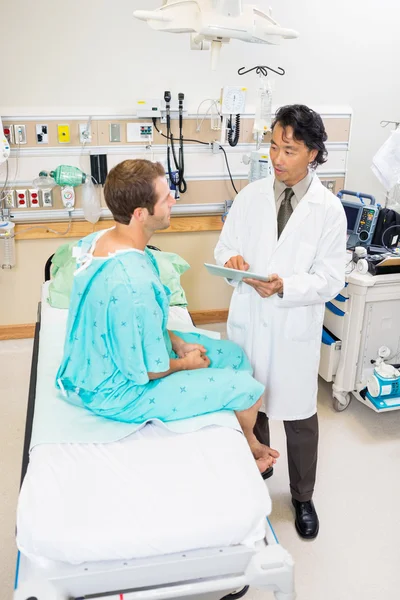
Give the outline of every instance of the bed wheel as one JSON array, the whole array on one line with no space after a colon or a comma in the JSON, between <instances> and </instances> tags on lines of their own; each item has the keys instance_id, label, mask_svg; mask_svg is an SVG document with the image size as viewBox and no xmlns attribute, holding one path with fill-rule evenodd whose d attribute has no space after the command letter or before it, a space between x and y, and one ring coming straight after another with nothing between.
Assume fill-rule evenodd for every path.
<instances>
[{"instance_id":1,"label":"bed wheel","mask_svg":"<svg viewBox=\"0 0 400 600\"><path fill-rule=\"evenodd\" d=\"M249 586L245 586L243 589L237 592L232 593L223 597L221 600L237 600L245 596L249 590Z\"/></svg>"}]
</instances>

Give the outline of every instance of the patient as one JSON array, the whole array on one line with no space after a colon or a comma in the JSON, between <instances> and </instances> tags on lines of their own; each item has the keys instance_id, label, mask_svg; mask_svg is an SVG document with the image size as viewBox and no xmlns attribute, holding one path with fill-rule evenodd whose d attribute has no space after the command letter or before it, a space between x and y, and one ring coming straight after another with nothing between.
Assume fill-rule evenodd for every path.
<instances>
[{"instance_id":1,"label":"patient","mask_svg":"<svg viewBox=\"0 0 400 600\"><path fill-rule=\"evenodd\" d=\"M97 415L113 420L140 424L153 419L168 422L224 410L235 412L259 468L262 473L277 460L279 453L258 442L253 431L264 387L252 377L252 369L243 351L232 342L215 340L195 333L177 333L166 330L169 311L168 290L161 283L156 262L146 246L155 231L168 228L174 199L171 195L162 165L145 160L126 160L112 169L108 175L104 190L106 202L116 222L115 228L93 234L80 241L82 253L74 279L63 359L57 375L57 385L70 402L83 406Z\"/></svg>"}]
</instances>

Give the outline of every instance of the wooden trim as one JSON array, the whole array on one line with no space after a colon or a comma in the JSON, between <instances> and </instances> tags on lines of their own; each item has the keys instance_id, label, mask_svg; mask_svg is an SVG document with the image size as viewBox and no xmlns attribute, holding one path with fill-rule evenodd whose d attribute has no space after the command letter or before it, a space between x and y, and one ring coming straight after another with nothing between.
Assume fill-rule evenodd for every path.
<instances>
[{"instance_id":1,"label":"wooden trim","mask_svg":"<svg viewBox=\"0 0 400 600\"><path fill-rule=\"evenodd\" d=\"M196 326L197 325L202 324L213 323L226 322L228 317L228 309L216 309L216 310L190 311L191 316Z\"/></svg>"},{"instance_id":2,"label":"wooden trim","mask_svg":"<svg viewBox=\"0 0 400 600\"><path fill-rule=\"evenodd\" d=\"M3 340L34 338L35 324L18 324L16 325L0 325L0 341ZM218 309L214 310L207 310L199 311L201 310L190 311L191 316L195 324L198 325L212 323L226 322L228 315L228 309Z\"/></svg>"},{"instance_id":3,"label":"wooden trim","mask_svg":"<svg viewBox=\"0 0 400 600\"><path fill-rule=\"evenodd\" d=\"M19 324L15 325L0 325L0 340L12 340L30 338L34 337L35 328L35 324Z\"/></svg>"},{"instance_id":4,"label":"wooden trim","mask_svg":"<svg viewBox=\"0 0 400 600\"><path fill-rule=\"evenodd\" d=\"M67 224L64 222L50 222L40 223L36 225L30 224L16 224L15 230L19 240L32 240L43 239L66 238L81 238L93 232L110 228L114 225L114 221L110 220L102 220L94 225L86 221L76 221L72 222L70 230L64 236L62 232L67 230ZM221 231L223 223L220 215L212 215L214 216L173 217L169 228L161 231L160 233L179 233L190 232ZM51 229L61 233L55 233L49 230Z\"/></svg>"}]
</instances>

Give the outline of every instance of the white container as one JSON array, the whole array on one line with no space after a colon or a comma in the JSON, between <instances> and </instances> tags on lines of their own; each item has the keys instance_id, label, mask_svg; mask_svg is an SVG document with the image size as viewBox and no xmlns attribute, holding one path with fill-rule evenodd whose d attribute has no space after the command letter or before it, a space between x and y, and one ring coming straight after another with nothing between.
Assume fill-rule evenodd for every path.
<instances>
[{"instance_id":1,"label":"white container","mask_svg":"<svg viewBox=\"0 0 400 600\"><path fill-rule=\"evenodd\" d=\"M11 222L7 221L7 222L0 221L0 265L2 269L12 269L15 265L15 224Z\"/></svg>"}]
</instances>

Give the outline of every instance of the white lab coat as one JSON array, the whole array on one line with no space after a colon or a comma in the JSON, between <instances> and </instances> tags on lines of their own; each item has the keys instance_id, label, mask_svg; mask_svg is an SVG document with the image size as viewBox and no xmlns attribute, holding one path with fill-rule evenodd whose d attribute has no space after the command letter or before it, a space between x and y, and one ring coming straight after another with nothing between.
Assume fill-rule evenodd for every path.
<instances>
[{"instance_id":1,"label":"white lab coat","mask_svg":"<svg viewBox=\"0 0 400 600\"><path fill-rule=\"evenodd\" d=\"M324 187L315 175L309 189L296 208L281 235L277 241L277 215L272 178L263 179L250 184L238 194L228 215L215 250L216 263L223 266L232 256L242 255L254 273L269 275L276 272L284 280L284 294L282 299L277 295L263 299L249 286L244 283L236 284L230 306L228 322L228 337L244 349L252 364L255 378L267 387L263 398L265 412L271 419L296 420L310 418L316 411L317 387L324 305L341 291L345 282L347 224L344 210L339 199Z\"/></svg>"}]
</instances>

